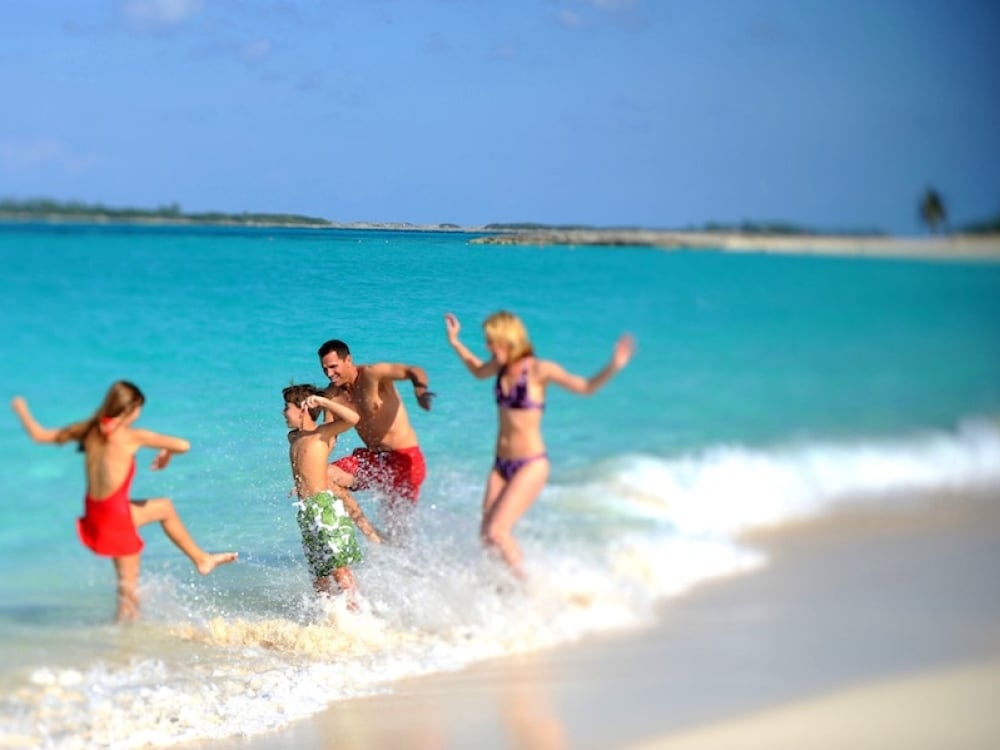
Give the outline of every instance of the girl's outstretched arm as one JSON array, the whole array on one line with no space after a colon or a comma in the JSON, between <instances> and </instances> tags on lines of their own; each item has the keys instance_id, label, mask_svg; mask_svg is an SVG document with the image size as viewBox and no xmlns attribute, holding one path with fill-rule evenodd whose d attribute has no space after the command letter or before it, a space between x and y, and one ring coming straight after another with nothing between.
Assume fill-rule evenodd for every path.
<instances>
[{"instance_id":1,"label":"girl's outstretched arm","mask_svg":"<svg viewBox=\"0 0 1000 750\"><path fill-rule=\"evenodd\" d=\"M65 430L58 428L45 428L37 422L29 410L27 402L23 397L17 396L12 399L11 408L19 418L23 427L31 439L40 443L57 443L60 435Z\"/></svg>"},{"instance_id":2,"label":"girl's outstretched arm","mask_svg":"<svg viewBox=\"0 0 1000 750\"><path fill-rule=\"evenodd\" d=\"M461 326L456 316L451 313L446 313L444 317L448 339L449 343L472 375L477 378L482 379L498 372L498 367L494 359L484 362L467 348L458 338Z\"/></svg>"},{"instance_id":3,"label":"girl's outstretched arm","mask_svg":"<svg viewBox=\"0 0 1000 750\"><path fill-rule=\"evenodd\" d=\"M139 446L160 449L152 463L152 470L160 470L165 468L174 454L185 453L190 449L190 443L182 438L160 434L146 429L132 429L131 432Z\"/></svg>"},{"instance_id":4,"label":"girl's outstretched arm","mask_svg":"<svg viewBox=\"0 0 1000 750\"><path fill-rule=\"evenodd\" d=\"M605 385L613 376L627 365L635 351L634 339L629 334L623 334L615 344L611 361L601 370L589 379L566 372L560 365L550 361L542 361L540 374L543 381L554 383L574 393L581 395L591 395Z\"/></svg>"}]
</instances>

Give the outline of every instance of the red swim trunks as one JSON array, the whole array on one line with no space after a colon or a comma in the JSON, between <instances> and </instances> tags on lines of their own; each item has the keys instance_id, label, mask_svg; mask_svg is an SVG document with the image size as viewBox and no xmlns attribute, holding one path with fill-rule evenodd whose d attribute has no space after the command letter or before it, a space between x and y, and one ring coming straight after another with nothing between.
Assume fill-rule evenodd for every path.
<instances>
[{"instance_id":1,"label":"red swim trunks","mask_svg":"<svg viewBox=\"0 0 1000 750\"><path fill-rule=\"evenodd\" d=\"M136 530L130 511L129 491L135 471L134 461L120 488L104 499L95 499L87 495L85 499L85 515L78 519L77 530L82 543L94 552L100 555L115 557L136 554L143 548L143 542Z\"/></svg>"},{"instance_id":2,"label":"red swim trunks","mask_svg":"<svg viewBox=\"0 0 1000 750\"><path fill-rule=\"evenodd\" d=\"M388 495L393 499L405 499L416 505L419 494L420 487L426 476L426 467L423 455L418 445L413 447L388 451L377 451L366 448L356 448L350 456L344 457L332 463L355 478L350 489L357 490L375 489Z\"/></svg>"}]
</instances>

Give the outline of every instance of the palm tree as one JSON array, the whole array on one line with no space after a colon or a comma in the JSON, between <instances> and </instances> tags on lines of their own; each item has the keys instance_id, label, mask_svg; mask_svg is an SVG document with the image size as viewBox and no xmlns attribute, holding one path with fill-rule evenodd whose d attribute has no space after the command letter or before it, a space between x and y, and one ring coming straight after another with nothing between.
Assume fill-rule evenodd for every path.
<instances>
[{"instance_id":1,"label":"palm tree","mask_svg":"<svg viewBox=\"0 0 1000 750\"><path fill-rule=\"evenodd\" d=\"M924 224L926 224L931 233L937 234L938 226L946 223L947 218L944 203L939 193L934 188L928 188L921 199L919 205L919 210L920 216Z\"/></svg>"}]
</instances>

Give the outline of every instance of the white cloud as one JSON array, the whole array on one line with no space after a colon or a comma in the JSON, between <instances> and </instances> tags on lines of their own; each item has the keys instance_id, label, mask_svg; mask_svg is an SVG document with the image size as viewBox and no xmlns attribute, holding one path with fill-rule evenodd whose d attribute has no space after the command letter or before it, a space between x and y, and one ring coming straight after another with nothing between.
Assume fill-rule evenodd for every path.
<instances>
[{"instance_id":1,"label":"white cloud","mask_svg":"<svg viewBox=\"0 0 1000 750\"><path fill-rule=\"evenodd\" d=\"M172 27L184 22L201 12L204 5L203 0L121 0L120 4L121 12L129 23L139 28L153 30Z\"/></svg>"},{"instance_id":2,"label":"white cloud","mask_svg":"<svg viewBox=\"0 0 1000 750\"><path fill-rule=\"evenodd\" d=\"M96 166L102 161L100 157L91 153L74 153L63 143L54 139L36 139L22 141L10 140L0 141L0 170L22 173L42 168L54 168L68 174L79 174L87 171Z\"/></svg>"}]
</instances>

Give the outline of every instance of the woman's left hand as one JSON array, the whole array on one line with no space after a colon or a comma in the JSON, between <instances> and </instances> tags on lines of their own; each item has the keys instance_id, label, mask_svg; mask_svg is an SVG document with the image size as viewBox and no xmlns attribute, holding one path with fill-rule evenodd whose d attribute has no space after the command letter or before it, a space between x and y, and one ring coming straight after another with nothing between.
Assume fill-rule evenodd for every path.
<instances>
[{"instance_id":1,"label":"woman's left hand","mask_svg":"<svg viewBox=\"0 0 1000 750\"><path fill-rule=\"evenodd\" d=\"M635 342L633 337L629 334L623 334L618 340L615 345L612 362L616 370L620 370L627 365L635 351Z\"/></svg>"},{"instance_id":2,"label":"woman's left hand","mask_svg":"<svg viewBox=\"0 0 1000 750\"><path fill-rule=\"evenodd\" d=\"M167 466L173 454L172 452L166 449L161 449L154 458L151 466L152 470L162 470Z\"/></svg>"}]
</instances>

